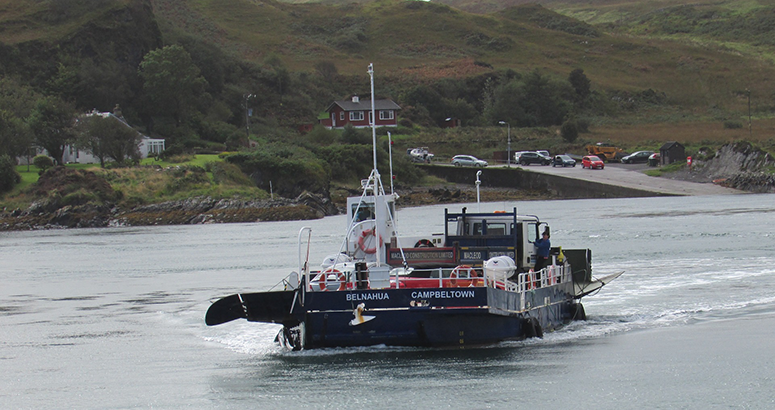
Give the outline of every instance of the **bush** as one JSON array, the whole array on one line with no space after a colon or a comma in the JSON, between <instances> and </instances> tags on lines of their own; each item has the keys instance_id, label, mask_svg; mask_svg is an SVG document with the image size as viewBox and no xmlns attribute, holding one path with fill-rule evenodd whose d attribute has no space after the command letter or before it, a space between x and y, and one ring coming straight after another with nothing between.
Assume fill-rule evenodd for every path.
<instances>
[{"instance_id":1,"label":"bush","mask_svg":"<svg viewBox=\"0 0 775 410\"><path fill-rule=\"evenodd\" d=\"M724 129L739 129L743 127L742 123L741 123L737 121L730 121L728 120L723 122Z\"/></svg>"},{"instance_id":2,"label":"bush","mask_svg":"<svg viewBox=\"0 0 775 410\"><path fill-rule=\"evenodd\" d=\"M578 137L579 132L578 127L576 120L571 119L564 122L561 127L561 135L563 139L567 142L571 143L575 141Z\"/></svg>"},{"instance_id":3,"label":"bush","mask_svg":"<svg viewBox=\"0 0 775 410\"><path fill-rule=\"evenodd\" d=\"M33 160L33 165L40 169L40 175L48 169L54 166L53 160L49 157L45 155L37 155Z\"/></svg>"},{"instance_id":4,"label":"bush","mask_svg":"<svg viewBox=\"0 0 775 410\"><path fill-rule=\"evenodd\" d=\"M9 155L2 155L0 158L0 192L6 192L11 190L17 184L21 181L21 177L15 168L15 164Z\"/></svg>"}]
</instances>

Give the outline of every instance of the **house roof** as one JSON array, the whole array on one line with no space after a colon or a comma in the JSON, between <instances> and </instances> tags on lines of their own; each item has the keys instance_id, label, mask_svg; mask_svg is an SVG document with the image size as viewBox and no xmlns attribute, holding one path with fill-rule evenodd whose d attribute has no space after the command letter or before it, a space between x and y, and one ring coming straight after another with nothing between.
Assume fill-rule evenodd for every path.
<instances>
[{"instance_id":1,"label":"house roof","mask_svg":"<svg viewBox=\"0 0 775 410\"><path fill-rule=\"evenodd\" d=\"M339 106L345 111L357 111L372 110L370 98L358 102L354 102L351 100L346 100L334 101L325 111L330 111L335 106ZM374 101L375 110L400 110L401 108L394 101L387 99L379 99Z\"/></svg>"},{"instance_id":2,"label":"house roof","mask_svg":"<svg viewBox=\"0 0 775 410\"><path fill-rule=\"evenodd\" d=\"M156 141L164 141L164 139L160 139L152 138L141 133L129 125L123 117L124 116L117 115L111 112L100 112L95 109L82 115L86 117L98 116L104 118L113 118L119 121L120 123L136 132L138 132L143 140Z\"/></svg>"},{"instance_id":3,"label":"house roof","mask_svg":"<svg viewBox=\"0 0 775 410\"><path fill-rule=\"evenodd\" d=\"M685 147L681 144L675 141L669 141L665 143L664 143L660 150L668 150L675 146L683 148Z\"/></svg>"}]
</instances>

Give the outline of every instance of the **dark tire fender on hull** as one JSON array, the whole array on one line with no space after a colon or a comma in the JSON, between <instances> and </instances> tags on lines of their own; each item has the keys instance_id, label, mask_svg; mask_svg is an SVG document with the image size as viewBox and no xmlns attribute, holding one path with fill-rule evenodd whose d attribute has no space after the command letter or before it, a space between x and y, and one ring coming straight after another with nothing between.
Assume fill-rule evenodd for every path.
<instances>
[{"instance_id":1,"label":"dark tire fender on hull","mask_svg":"<svg viewBox=\"0 0 775 410\"><path fill-rule=\"evenodd\" d=\"M543 338L543 330L537 318L524 318L522 326L523 326L525 338Z\"/></svg>"},{"instance_id":2,"label":"dark tire fender on hull","mask_svg":"<svg viewBox=\"0 0 775 410\"><path fill-rule=\"evenodd\" d=\"M581 303L575 303L572 308L571 311L573 312L572 316L572 320L581 320L583 321L587 320L584 307Z\"/></svg>"}]
</instances>

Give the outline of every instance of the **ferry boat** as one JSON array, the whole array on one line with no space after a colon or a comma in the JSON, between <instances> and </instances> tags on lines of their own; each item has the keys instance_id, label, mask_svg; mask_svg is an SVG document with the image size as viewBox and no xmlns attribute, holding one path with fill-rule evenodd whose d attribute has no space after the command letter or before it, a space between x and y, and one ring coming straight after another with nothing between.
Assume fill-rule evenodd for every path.
<instances>
[{"instance_id":1,"label":"ferry boat","mask_svg":"<svg viewBox=\"0 0 775 410\"><path fill-rule=\"evenodd\" d=\"M299 231L299 267L284 279L282 289L251 293L239 293L221 298L210 306L205 317L206 325L218 325L237 319L283 325L275 341L292 350L370 345L464 347L543 336L543 332L554 330L574 320L587 319L580 298L595 292L624 272L615 273L599 279L592 279L591 250L552 248L548 265L536 271L536 242L542 232L549 232L549 226L534 215L519 215L516 208L501 212L469 212L465 207L459 212L444 211L444 232L410 237L399 235L395 215L395 193L386 194L377 168L375 150L373 169L368 179L362 182L363 194L347 199L347 230L339 251L325 258L318 268L310 268L311 228L305 227ZM369 67L373 94L373 67Z\"/></svg>"}]
</instances>

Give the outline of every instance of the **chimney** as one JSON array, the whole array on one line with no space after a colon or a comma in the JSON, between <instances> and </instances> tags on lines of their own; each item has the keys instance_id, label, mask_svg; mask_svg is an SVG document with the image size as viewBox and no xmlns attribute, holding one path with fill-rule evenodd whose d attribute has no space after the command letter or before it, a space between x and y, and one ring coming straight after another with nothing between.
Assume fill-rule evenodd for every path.
<instances>
[{"instance_id":1,"label":"chimney","mask_svg":"<svg viewBox=\"0 0 775 410\"><path fill-rule=\"evenodd\" d=\"M357 95L353 95L355 96L352 96L352 102L355 103L359 103L359 97Z\"/></svg>"}]
</instances>

